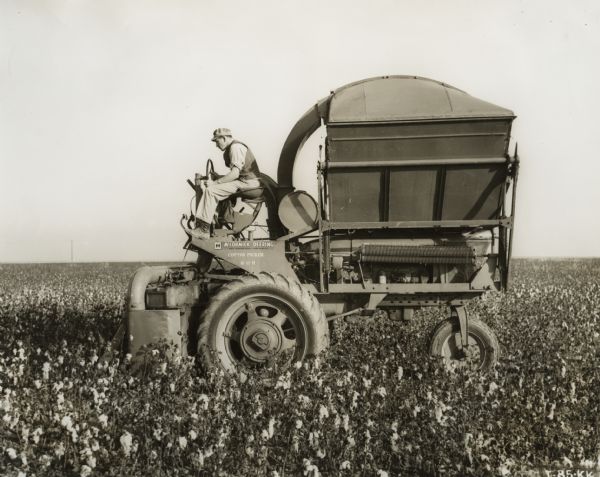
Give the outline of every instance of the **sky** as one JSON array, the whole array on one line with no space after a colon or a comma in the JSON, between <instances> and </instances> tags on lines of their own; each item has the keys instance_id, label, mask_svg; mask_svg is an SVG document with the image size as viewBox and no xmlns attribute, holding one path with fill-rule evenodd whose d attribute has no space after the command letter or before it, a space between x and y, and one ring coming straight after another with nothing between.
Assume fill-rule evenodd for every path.
<instances>
[{"instance_id":1,"label":"sky","mask_svg":"<svg viewBox=\"0 0 600 477\"><path fill-rule=\"evenodd\" d=\"M75 261L131 261L182 260L185 235L178 225L181 214L187 212L193 192L186 183L211 157L224 173L221 154L210 140L214 128L227 127L251 147L263 171L275 178L280 150L291 128L306 110L334 89L351 82L380 75L416 75L446 82L476 97L515 111L510 152L518 140L521 165L517 197L514 256L600 256L600 186L600 131L597 120L600 109L600 5L597 1L439 0L298 1L122 0L0 0L0 262L63 262L71 260L71 242ZM318 134L302 150L294 175L297 188L315 191Z\"/></svg>"}]
</instances>

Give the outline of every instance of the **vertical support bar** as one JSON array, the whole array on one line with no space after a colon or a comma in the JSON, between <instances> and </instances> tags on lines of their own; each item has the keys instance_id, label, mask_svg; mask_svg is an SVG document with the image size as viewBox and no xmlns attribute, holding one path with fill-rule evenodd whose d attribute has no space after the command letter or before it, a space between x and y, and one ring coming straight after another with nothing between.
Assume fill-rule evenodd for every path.
<instances>
[{"instance_id":1,"label":"vertical support bar","mask_svg":"<svg viewBox=\"0 0 600 477\"><path fill-rule=\"evenodd\" d=\"M506 264L506 247L505 228L502 224L498 228L498 267L500 271L501 276L500 277L501 286L501 290L505 290L506 278L507 271Z\"/></svg>"},{"instance_id":2,"label":"vertical support bar","mask_svg":"<svg viewBox=\"0 0 600 477\"><path fill-rule=\"evenodd\" d=\"M460 332L460 341L461 349L468 347L468 319L466 309L464 306L457 306L452 308L453 315L455 315L458 319L459 326Z\"/></svg>"},{"instance_id":3,"label":"vertical support bar","mask_svg":"<svg viewBox=\"0 0 600 477\"><path fill-rule=\"evenodd\" d=\"M328 292L329 288L329 284L331 267L330 246L330 236L329 232L323 236L323 286L324 284L323 291Z\"/></svg>"},{"instance_id":4,"label":"vertical support bar","mask_svg":"<svg viewBox=\"0 0 600 477\"><path fill-rule=\"evenodd\" d=\"M383 173L383 187L381 192L383 197L382 198L382 212L381 217L383 221L389 221L390 199L390 167L385 167Z\"/></svg>"},{"instance_id":5,"label":"vertical support bar","mask_svg":"<svg viewBox=\"0 0 600 477\"><path fill-rule=\"evenodd\" d=\"M323 161L323 145L319 145L319 159L323 167L323 215L326 221L330 221L329 199L329 195L328 182L326 179L327 170L329 162L328 160L329 140L326 138L324 152L325 150L325 161ZM321 119L321 126L325 125L323 119Z\"/></svg>"},{"instance_id":6,"label":"vertical support bar","mask_svg":"<svg viewBox=\"0 0 600 477\"><path fill-rule=\"evenodd\" d=\"M319 273L320 287L319 291L324 293L325 289L324 285L323 262L323 229L322 225L323 197L323 182L322 177L323 169L321 159L317 166L318 190L318 216L319 238ZM320 145L320 152L322 148Z\"/></svg>"},{"instance_id":7,"label":"vertical support bar","mask_svg":"<svg viewBox=\"0 0 600 477\"><path fill-rule=\"evenodd\" d=\"M513 170L513 176L514 176L512 188L511 209L511 223L508 240L508 250L506 260L506 273L505 290L508 290L510 279L510 262L512 254L513 235L514 231L515 221L516 199L516 192L520 160L518 154L518 143L515 147Z\"/></svg>"},{"instance_id":8,"label":"vertical support bar","mask_svg":"<svg viewBox=\"0 0 600 477\"><path fill-rule=\"evenodd\" d=\"M498 247L497 251L499 258L496 268L500 270L500 289L503 290L505 289L506 262L504 248L505 244L504 233L505 228L502 224L498 227L494 227L492 230L492 253L496 253L496 246ZM507 216L507 211L506 200L508 189L511 183L510 172L510 158L507 153L506 176L501 191L499 206L499 217L504 220ZM498 233L498 244L496 244L496 229Z\"/></svg>"},{"instance_id":9,"label":"vertical support bar","mask_svg":"<svg viewBox=\"0 0 600 477\"><path fill-rule=\"evenodd\" d=\"M507 192L510 182L510 164L508 161L506 168L506 176L502 187L498 207L499 211L499 215L502 219L506 217L506 196Z\"/></svg>"},{"instance_id":10,"label":"vertical support bar","mask_svg":"<svg viewBox=\"0 0 600 477\"><path fill-rule=\"evenodd\" d=\"M436 187L436 194L434 206L435 208L433 212L433 220L442 220L442 212L444 200L445 187L446 177L446 166L440 166L437 176Z\"/></svg>"}]
</instances>

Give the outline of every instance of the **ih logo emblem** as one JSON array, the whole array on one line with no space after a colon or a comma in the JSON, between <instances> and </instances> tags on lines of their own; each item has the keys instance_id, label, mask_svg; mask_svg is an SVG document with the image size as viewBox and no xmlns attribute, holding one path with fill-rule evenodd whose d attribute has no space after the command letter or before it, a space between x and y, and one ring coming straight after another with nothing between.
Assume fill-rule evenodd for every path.
<instances>
[{"instance_id":1,"label":"ih logo emblem","mask_svg":"<svg viewBox=\"0 0 600 477\"><path fill-rule=\"evenodd\" d=\"M221 250L222 248L222 242L215 242L214 247L217 250Z\"/></svg>"}]
</instances>

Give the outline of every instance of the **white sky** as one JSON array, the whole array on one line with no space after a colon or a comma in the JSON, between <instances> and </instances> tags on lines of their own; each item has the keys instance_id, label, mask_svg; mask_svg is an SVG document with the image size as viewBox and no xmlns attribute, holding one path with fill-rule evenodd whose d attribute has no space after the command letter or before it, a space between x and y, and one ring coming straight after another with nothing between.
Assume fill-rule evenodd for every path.
<instances>
[{"instance_id":1,"label":"white sky","mask_svg":"<svg viewBox=\"0 0 600 477\"><path fill-rule=\"evenodd\" d=\"M251 146L263 171L276 178L278 154L291 127L314 102L346 83L378 75L411 74L442 80L479 98L513 110L518 115L513 131L522 161L518 193L515 256L600 256L599 186L600 114L600 2L590 1L450 1L446 0L384 1L200 1L54 0L40 1L0 0L0 262L69 261L70 241L74 240L76 261L141 260L180 260L185 236L177 221L187 209L192 192L186 182L211 156L221 168L221 154L210 141L213 128L226 126ZM307 164L296 171L299 188L314 189L316 148L310 145L301 153Z\"/></svg>"}]
</instances>

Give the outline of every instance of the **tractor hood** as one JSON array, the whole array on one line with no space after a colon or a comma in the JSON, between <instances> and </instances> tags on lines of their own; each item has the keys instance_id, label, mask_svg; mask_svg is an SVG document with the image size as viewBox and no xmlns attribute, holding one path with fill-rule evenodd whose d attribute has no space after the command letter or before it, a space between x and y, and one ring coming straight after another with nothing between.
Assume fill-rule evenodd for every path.
<instances>
[{"instance_id":1,"label":"tractor hood","mask_svg":"<svg viewBox=\"0 0 600 477\"><path fill-rule=\"evenodd\" d=\"M514 112L471 96L465 92L444 83L425 78L413 76L387 76L367 79L346 85L334 91L328 96L322 99L302 116L292 129L285 142L280 155L278 170L278 187L293 190L292 175L294 165L298 151L309 136L321 126L321 121L328 125L400 122L426 122L444 120L457 120L483 118L514 118Z\"/></svg>"}]
</instances>

